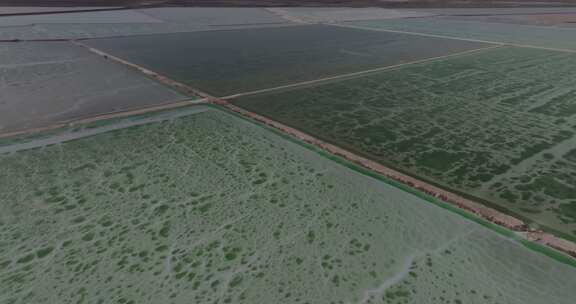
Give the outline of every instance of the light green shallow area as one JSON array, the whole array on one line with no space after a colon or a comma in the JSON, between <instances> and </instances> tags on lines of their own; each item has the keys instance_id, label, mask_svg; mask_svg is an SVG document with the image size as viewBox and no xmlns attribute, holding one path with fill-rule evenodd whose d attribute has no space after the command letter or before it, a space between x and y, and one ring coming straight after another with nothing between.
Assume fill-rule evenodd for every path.
<instances>
[{"instance_id":1,"label":"light green shallow area","mask_svg":"<svg viewBox=\"0 0 576 304\"><path fill-rule=\"evenodd\" d=\"M73 140L70 134L54 135L68 141L35 148L32 142L3 148L0 158L0 303L523 303L572 303L576 296L576 268L558 262L499 235L475 223L399 189L340 165L252 123L211 108L197 107L177 112L168 120L97 132L98 127L79 131L91 136Z\"/></svg>"}]
</instances>

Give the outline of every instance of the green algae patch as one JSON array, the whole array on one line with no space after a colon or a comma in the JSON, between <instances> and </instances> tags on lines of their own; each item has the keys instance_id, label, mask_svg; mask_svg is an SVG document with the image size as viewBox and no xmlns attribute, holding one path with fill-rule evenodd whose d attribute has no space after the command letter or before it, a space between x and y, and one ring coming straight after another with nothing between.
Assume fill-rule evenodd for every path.
<instances>
[{"instance_id":1,"label":"green algae patch","mask_svg":"<svg viewBox=\"0 0 576 304\"><path fill-rule=\"evenodd\" d=\"M443 303L571 303L576 295L571 283L576 279L576 269L550 259L459 215L436 206L414 195L350 169L250 122L211 108L201 107L201 111L175 116L71 139L39 149L18 149L0 155L0 242L0 294L14 302L50 303L54 302L185 303Z\"/></svg>"}]
</instances>

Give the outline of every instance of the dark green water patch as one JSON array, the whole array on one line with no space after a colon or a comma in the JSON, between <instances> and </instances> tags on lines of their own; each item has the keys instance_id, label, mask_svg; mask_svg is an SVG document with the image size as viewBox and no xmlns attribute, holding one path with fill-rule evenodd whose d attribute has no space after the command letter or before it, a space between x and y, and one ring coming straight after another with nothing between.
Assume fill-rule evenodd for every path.
<instances>
[{"instance_id":1,"label":"dark green water patch","mask_svg":"<svg viewBox=\"0 0 576 304\"><path fill-rule=\"evenodd\" d=\"M463 41L352 29L321 25L306 25L286 27L171 34L89 40L89 45L165 75L217 96L225 96L238 93L273 87L335 75L353 72L448 54L482 47L486 44Z\"/></svg>"}]
</instances>

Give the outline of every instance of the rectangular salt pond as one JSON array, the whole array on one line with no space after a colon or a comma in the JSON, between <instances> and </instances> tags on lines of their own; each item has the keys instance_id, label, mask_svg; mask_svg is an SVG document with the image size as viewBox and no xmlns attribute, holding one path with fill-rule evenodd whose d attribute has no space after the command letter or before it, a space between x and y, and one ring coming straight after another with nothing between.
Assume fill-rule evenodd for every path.
<instances>
[{"instance_id":1,"label":"rectangular salt pond","mask_svg":"<svg viewBox=\"0 0 576 304\"><path fill-rule=\"evenodd\" d=\"M430 16L434 16L434 13L421 12L410 10L402 10L378 8L371 7L367 8L353 8L331 7L288 7L286 8L272 8L271 10L285 16L310 23L354 21L365 20L391 19L406 18L416 18Z\"/></svg>"},{"instance_id":2,"label":"rectangular salt pond","mask_svg":"<svg viewBox=\"0 0 576 304\"><path fill-rule=\"evenodd\" d=\"M576 50L576 28L563 28L559 27L513 24L486 22L471 20L464 20L457 18L420 18L414 19L380 20L351 22L350 24L363 27L376 29L402 31L445 36L449 37L490 41L495 42L534 46L545 48L556 48L561 49Z\"/></svg>"},{"instance_id":3,"label":"rectangular salt pond","mask_svg":"<svg viewBox=\"0 0 576 304\"><path fill-rule=\"evenodd\" d=\"M451 190L497 206L521 216L534 224L553 230L564 237L576 240L576 110L574 103L576 92L576 54L526 48L504 47L433 62L408 66L393 70L341 81L335 81L235 99L236 104L306 132L317 137Z\"/></svg>"},{"instance_id":4,"label":"rectangular salt pond","mask_svg":"<svg viewBox=\"0 0 576 304\"><path fill-rule=\"evenodd\" d=\"M37 24L112 24L135 23L161 23L163 21L137 11L125 10L118 10L116 11L88 12L67 13L57 14L26 15L24 16L8 16L0 17L0 29L3 27L10 27L23 26Z\"/></svg>"},{"instance_id":5,"label":"rectangular salt pond","mask_svg":"<svg viewBox=\"0 0 576 304\"><path fill-rule=\"evenodd\" d=\"M354 171L250 122L212 108L194 107L187 110L163 113L159 120L149 116L101 124L84 130L64 131L52 139L69 140L71 134L92 136L43 147L19 146L4 146L0 158L0 293L8 303L116 303L465 303L572 304L575 297L576 268L529 249L482 226L399 189ZM116 124L132 124L127 128L112 130ZM108 132L99 133L98 128L108 128ZM149 124L139 125L140 118Z\"/></svg>"},{"instance_id":6,"label":"rectangular salt pond","mask_svg":"<svg viewBox=\"0 0 576 304\"><path fill-rule=\"evenodd\" d=\"M90 12L84 12L60 14L0 17L0 39L18 39L22 40L31 39L73 39L170 33L215 30L238 28L245 28L277 26L290 24L290 22L261 8L217 8L179 7L177 8L153 8L129 10Z\"/></svg>"},{"instance_id":7,"label":"rectangular salt pond","mask_svg":"<svg viewBox=\"0 0 576 304\"><path fill-rule=\"evenodd\" d=\"M233 26L255 24L265 25L268 24L274 24L289 23L288 21L270 12L263 8L244 8L222 7L162 7L160 8L152 8L135 10L138 12L166 22L182 24L187 24L199 26Z\"/></svg>"},{"instance_id":8,"label":"rectangular salt pond","mask_svg":"<svg viewBox=\"0 0 576 304\"><path fill-rule=\"evenodd\" d=\"M95 115L181 101L189 98L144 76L136 71L109 61L92 53L85 49L67 42L23 42L0 44L0 133L19 131L48 126L59 123Z\"/></svg>"},{"instance_id":9,"label":"rectangular salt pond","mask_svg":"<svg viewBox=\"0 0 576 304\"><path fill-rule=\"evenodd\" d=\"M42 13L67 12L87 10L102 9L109 9L120 8L118 7L104 7L100 6L94 7L87 6L73 7L45 7L23 6L2 6L0 9L0 15L11 14L19 14Z\"/></svg>"},{"instance_id":10,"label":"rectangular salt pond","mask_svg":"<svg viewBox=\"0 0 576 304\"><path fill-rule=\"evenodd\" d=\"M244 30L233 30L127 37L89 40L88 45L165 75L216 96L223 96L279 86L352 72L392 65L485 47L487 44L463 41L352 29L321 25L308 25Z\"/></svg>"}]
</instances>

